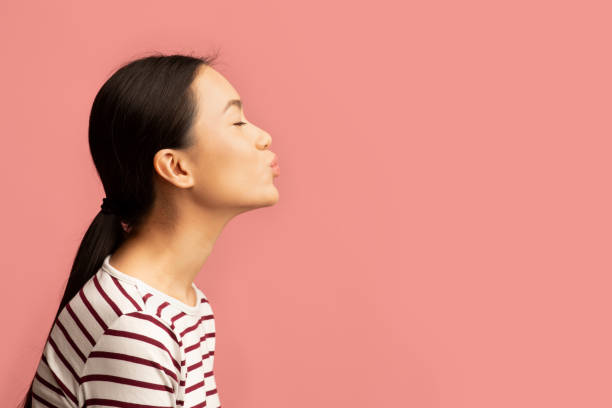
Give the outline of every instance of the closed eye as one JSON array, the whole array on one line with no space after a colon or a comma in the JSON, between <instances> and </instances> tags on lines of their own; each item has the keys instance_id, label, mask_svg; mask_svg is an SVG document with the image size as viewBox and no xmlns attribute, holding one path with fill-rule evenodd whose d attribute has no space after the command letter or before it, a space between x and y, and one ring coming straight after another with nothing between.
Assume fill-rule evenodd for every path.
<instances>
[{"instance_id":1,"label":"closed eye","mask_svg":"<svg viewBox=\"0 0 612 408\"><path fill-rule=\"evenodd\" d=\"M235 123L233 124L239 126L243 126L247 123L245 122L236 122L238 123Z\"/></svg>"}]
</instances>

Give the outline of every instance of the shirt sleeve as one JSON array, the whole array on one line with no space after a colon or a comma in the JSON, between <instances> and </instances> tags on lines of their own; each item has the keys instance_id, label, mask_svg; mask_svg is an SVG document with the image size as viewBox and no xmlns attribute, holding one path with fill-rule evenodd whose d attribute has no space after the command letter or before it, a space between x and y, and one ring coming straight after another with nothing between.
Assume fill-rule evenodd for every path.
<instances>
[{"instance_id":1,"label":"shirt sleeve","mask_svg":"<svg viewBox=\"0 0 612 408\"><path fill-rule=\"evenodd\" d=\"M156 316L142 312L133 312L119 317L104 333L97 341L87 359L80 376L79 401L82 406L94 405L120 407L176 407L176 398L181 372L181 350L176 334L162 321Z\"/></svg>"}]
</instances>

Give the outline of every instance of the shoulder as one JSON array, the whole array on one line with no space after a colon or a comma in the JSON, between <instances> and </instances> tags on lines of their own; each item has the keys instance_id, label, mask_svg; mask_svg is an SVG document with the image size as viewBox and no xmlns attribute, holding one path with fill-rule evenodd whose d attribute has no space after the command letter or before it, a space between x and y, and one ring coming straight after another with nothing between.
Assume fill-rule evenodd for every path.
<instances>
[{"instance_id":1,"label":"shoulder","mask_svg":"<svg viewBox=\"0 0 612 408\"><path fill-rule=\"evenodd\" d=\"M169 326L167 322L158 316L145 310L125 313L120 316L109 326L104 331L96 342L87 359L95 358L97 354L95 352L105 348L116 346L120 348L120 350L137 352L140 350L157 350L162 351L172 357L179 358L181 352L182 342L180 338L173 328ZM180 370L180 365L172 364Z\"/></svg>"},{"instance_id":2,"label":"shoulder","mask_svg":"<svg viewBox=\"0 0 612 408\"><path fill-rule=\"evenodd\" d=\"M102 366L116 366L120 365L134 369L141 368L138 364L149 366L151 362L163 365L164 368L172 372L172 376L178 378L182 367L182 342L173 329L163 320L157 316L144 311L134 311L120 316L110 325L98 339L88 356L81 377L85 376L97 367Z\"/></svg>"},{"instance_id":3,"label":"shoulder","mask_svg":"<svg viewBox=\"0 0 612 408\"><path fill-rule=\"evenodd\" d=\"M180 383L182 366L184 365L182 342L172 328L164 321L157 316L145 311L134 311L120 316L110 325L98 339L88 356L80 377L80 398L84 400L116 398L116 394L131 395L137 387L138 393L144 398L154 400L168 398L169 394L174 395Z\"/></svg>"}]
</instances>

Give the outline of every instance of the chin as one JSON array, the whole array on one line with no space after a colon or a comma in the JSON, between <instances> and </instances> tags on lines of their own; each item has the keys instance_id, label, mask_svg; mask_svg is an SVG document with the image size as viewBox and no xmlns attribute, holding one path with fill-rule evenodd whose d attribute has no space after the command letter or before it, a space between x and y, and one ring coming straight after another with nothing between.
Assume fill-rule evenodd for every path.
<instances>
[{"instance_id":1,"label":"chin","mask_svg":"<svg viewBox=\"0 0 612 408\"><path fill-rule=\"evenodd\" d=\"M242 210L239 212L243 212L259 208L272 206L276 204L279 200L279 194L277 189L273 186L271 189L267 189L265 193L260 194L258 198L245 201L240 205L236 207Z\"/></svg>"},{"instance_id":2,"label":"chin","mask_svg":"<svg viewBox=\"0 0 612 408\"><path fill-rule=\"evenodd\" d=\"M267 200L267 204L265 205L272 205L276 204L279 200L279 194L277 189L275 187L274 189L274 193L271 193L268 198Z\"/></svg>"},{"instance_id":3,"label":"chin","mask_svg":"<svg viewBox=\"0 0 612 408\"><path fill-rule=\"evenodd\" d=\"M269 206L273 205L277 203L279 199L279 193L276 187L272 184L270 187L270 189L266 189L265 195L266 196L262 198L262 205L265 206Z\"/></svg>"}]
</instances>

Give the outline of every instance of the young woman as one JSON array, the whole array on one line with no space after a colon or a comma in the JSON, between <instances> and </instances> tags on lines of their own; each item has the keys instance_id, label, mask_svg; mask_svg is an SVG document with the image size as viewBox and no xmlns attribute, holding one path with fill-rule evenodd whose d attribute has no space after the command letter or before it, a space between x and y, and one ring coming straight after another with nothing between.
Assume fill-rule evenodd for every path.
<instances>
[{"instance_id":1,"label":"young woman","mask_svg":"<svg viewBox=\"0 0 612 408\"><path fill-rule=\"evenodd\" d=\"M203 266L224 226L236 215L249 210L275 204L280 196L272 181L279 173L275 154L270 151L271 135L246 119L238 93L212 65L217 56L203 58L181 55L155 55L132 61L118 69L102 86L94 100L89 121L89 141L92 157L106 194L100 210L87 230L76 255L65 291L23 407L221 407L213 372L215 333L213 313L205 295L193 281Z\"/></svg>"}]
</instances>

